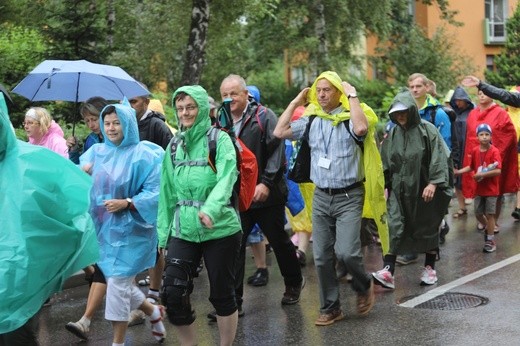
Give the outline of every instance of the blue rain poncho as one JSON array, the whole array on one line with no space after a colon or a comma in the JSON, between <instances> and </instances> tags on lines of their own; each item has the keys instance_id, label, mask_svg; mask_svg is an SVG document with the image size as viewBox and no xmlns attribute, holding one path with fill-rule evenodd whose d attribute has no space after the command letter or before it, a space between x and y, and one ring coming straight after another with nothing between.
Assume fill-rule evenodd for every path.
<instances>
[{"instance_id":1,"label":"blue rain poncho","mask_svg":"<svg viewBox=\"0 0 520 346\"><path fill-rule=\"evenodd\" d=\"M106 107L114 106L123 130L124 138L118 146L111 142L101 125L101 131L105 139L104 143L95 144L80 157L80 167L92 164L91 174L93 181L93 185L90 195L91 206L90 211L95 224L100 250L99 266L106 277L127 277L135 275L148 268L153 267L155 263L157 244L157 236L156 225L161 164L164 154L164 150L156 144L146 141L139 142L139 134L135 112L130 106L122 104L114 104ZM103 200L131 198L136 210L125 210L114 213L109 213L103 204ZM104 118L100 116L100 122L103 126Z\"/></svg>"},{"instance_id":2,"label":"blue rain poncho","mask_svg":"<svg viewBox=\"0 0 520 346\"><path fill-rule=\"evenodd\" d=\"M88 211L88 194L91 184L91 178L68 160L46 148L16 140L9 118L3 94L0 93L0 287L0 335L12 331L22 326L39 310L46 299L56 292L60 291L65 280L79 270L97 261L99 252L93 223Z\"/></svg>"}]
</instances>

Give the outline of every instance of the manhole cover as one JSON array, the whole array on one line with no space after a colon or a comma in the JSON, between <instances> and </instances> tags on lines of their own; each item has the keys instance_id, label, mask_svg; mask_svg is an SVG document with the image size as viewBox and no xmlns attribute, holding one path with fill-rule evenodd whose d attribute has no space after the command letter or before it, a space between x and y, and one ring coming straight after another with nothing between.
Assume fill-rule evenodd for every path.
<instances>
[{"instance_id":1,"label":"manhole cover","mask_svg":"<svg viewBox=\"0 0 520 346\"><path fill-rule=\"evenodd\" d=\"M416 304L415 308L425 309L442 310L459 310L468 308L472 308L489 303L489 299L481 296L471 294L452 292L440 295L425 302L417 305ZM403 302L415 297L406 297L400 300Z\"/></svg>"}]
</instances>

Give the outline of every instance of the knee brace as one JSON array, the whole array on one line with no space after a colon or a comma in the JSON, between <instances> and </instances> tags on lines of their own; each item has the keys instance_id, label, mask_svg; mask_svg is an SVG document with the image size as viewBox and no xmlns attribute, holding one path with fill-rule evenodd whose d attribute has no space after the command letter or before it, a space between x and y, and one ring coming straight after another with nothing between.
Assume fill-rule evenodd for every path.
<instances>
[{"instance_id":1,"label":"knee brace","mask_svg":"<svg viewBox=\"0 0 520 346\"><path fill-rule=\"evenodd\" d=\"M161 291L161 301L166 305L168 318L173 325L190 325L195 319L195 314L190 302L190 295L193 290L193 281L192 266L191 262L186 261L174 258L167 258L163 279L163 285Z\"/></svg>"}]
</instances>

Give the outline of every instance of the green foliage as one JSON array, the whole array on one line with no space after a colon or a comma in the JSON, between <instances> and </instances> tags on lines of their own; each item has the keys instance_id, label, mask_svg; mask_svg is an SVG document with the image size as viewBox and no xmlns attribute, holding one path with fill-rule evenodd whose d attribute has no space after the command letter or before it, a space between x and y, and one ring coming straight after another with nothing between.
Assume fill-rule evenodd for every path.
<instances>
[{"instance_id":1,"label":"green foliage","mask_svg":"<svg viewBox=\"0 0 520 346\"><path fill-rule=\"evenodd\" d=\"M42 31L48 39L49 48L48 53L48 57L54 59L68 59L72 60L79 59L87 59L93 62L104 62L107 51L106 40L107 34L105 16L106 18L106 9L103 2L99 1L83 0L48 0L40 3L36 2L33 6L42 6L41 10L46 19L45 24Z\"/></svg>"},{"instance_id":2,"label":"green foliage","mask_svg":"<svg viewBox=\"0 0 520 346\"><path fill-rule=\"evenodd\" d=\"M495 64L498 71L495 72L485 70L485 75L487 82L502 88L520 84L520 76L520 3L516 9L512 17L509 18L506 25L507 33L506 41L504 49L495 59Z\"/></svg>"},{"instance_id":3,"label":"green foliage","mask_svg":"<svg viewBox=\"0 0 520 346\"><path fill-rule=\"evenodd\" d=\"M436 82L438 91L445 91L453 88L463 76L473 72L473 68L469 64L469 58L465 56L462 52L457 51L454 37L447 35L445 31L442 27L438 29L430 40L417 25L413 25L407 30L403 30L391 39L392 45L378 48L381 57L378 62L388 76L396 80L397 84L401 86L406 86L409 75L417 72L425 74L427 77Z\"/></svg>"},{"instance_id":4,"label":"green foliage","mask_svg":"<svg viewBox=\"0 0 520 346\"><path fill-rule=\"evenodd\" d=\"M21 26L17 26L9 23L5 23L0 26L0 80L7 88L15 85L24 78L28 71L29 71L42 61L46 50L46 46L43 39L42 35L36 30Z\"/></svg>"}]
</instances>

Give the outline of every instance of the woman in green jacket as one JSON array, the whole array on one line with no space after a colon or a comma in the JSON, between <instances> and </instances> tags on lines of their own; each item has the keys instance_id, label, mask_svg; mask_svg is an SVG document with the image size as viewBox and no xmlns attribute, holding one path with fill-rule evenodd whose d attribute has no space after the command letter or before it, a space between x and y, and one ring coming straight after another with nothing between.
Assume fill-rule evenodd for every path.
<instances>
[{"instance_id":1,"label":"woman in green jacket","mask_svg":"<svg viewBox=\"0 0 520 346\"><path fill-rule=\"evenodd\" d=\"M193 289L193 277L202 256L207 269L210 285L210 301L216 310L221 345L231 345L235 337L238 318L234 289L235 266L240 248L241 228L238 214L230 202L233 188L238 175L235 149L230 137L224 131L218 131L216 142L215 172L208 163L208 134L211 127L208 94L201 86L183 86L173 93L173 106L180 128L172 142L175 148L172 156L172 144L168 147L162 167L158 220L159 248L165 248L168 244L168 251L162 297L163 304L167 307L168 317L171 323L176 326L178 338L181 344L197 344L194 326L195 315L190 302L189 296Z\"/></svg>"}]
</instances>

